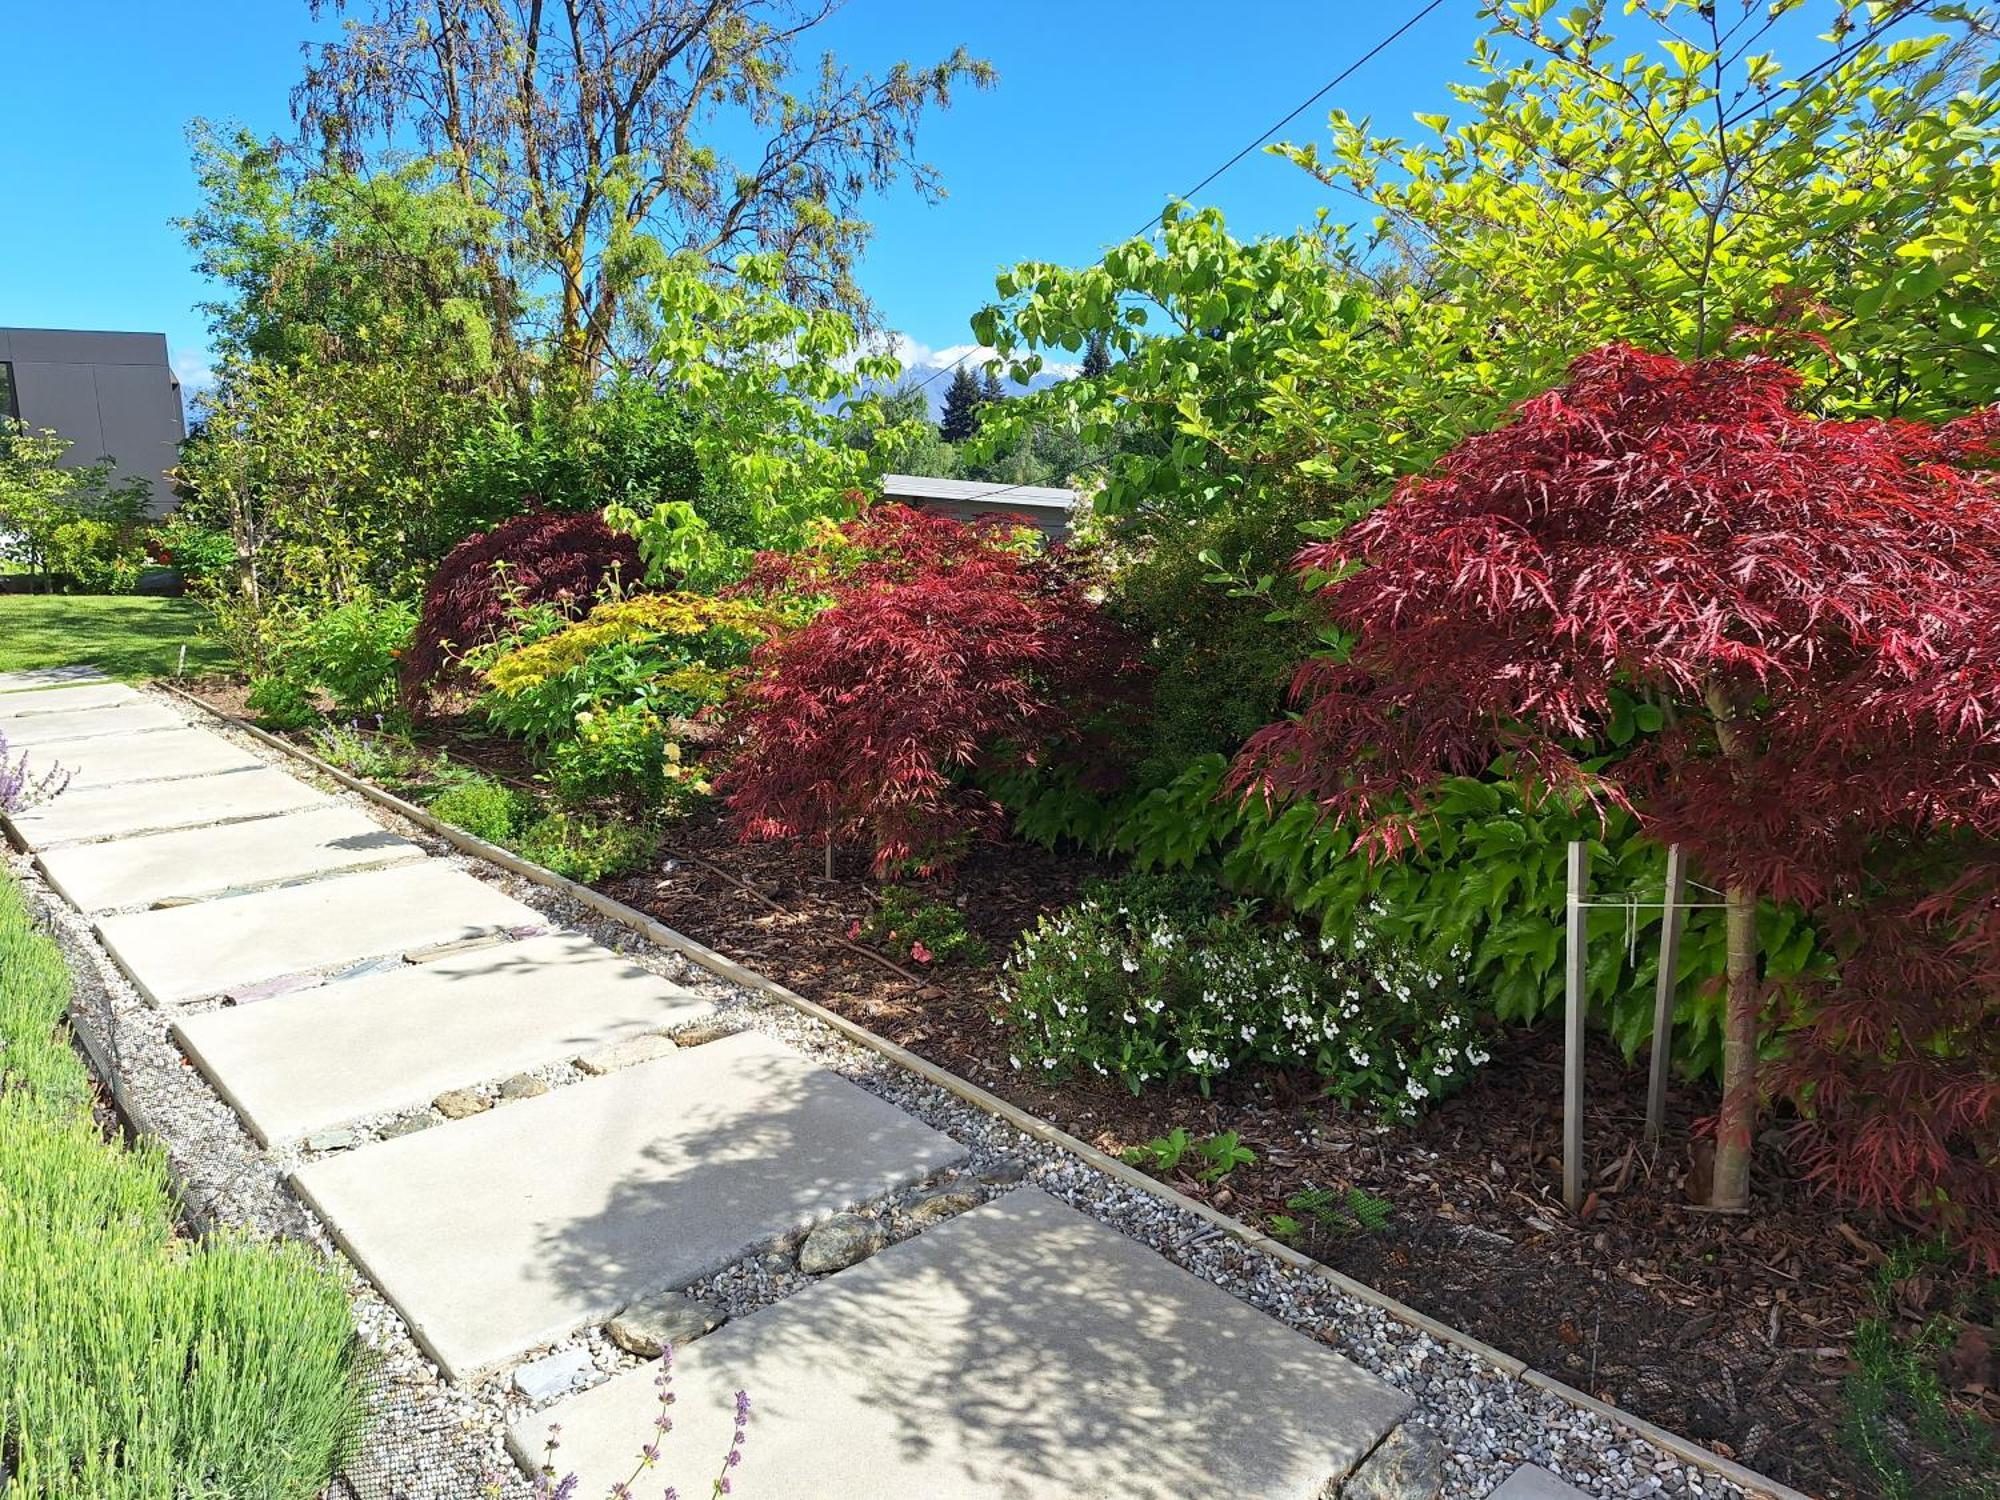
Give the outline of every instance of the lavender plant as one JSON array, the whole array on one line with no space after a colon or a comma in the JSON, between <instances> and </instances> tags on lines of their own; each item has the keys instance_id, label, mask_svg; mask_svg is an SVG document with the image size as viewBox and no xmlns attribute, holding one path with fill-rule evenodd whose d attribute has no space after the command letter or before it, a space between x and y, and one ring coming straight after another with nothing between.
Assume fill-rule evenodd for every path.
<instances>
[{"instance_id":1,"label":"lavender plant","mask_svg":"<svg viewBox=\"0 0 2000 1500\"><path fill-rule=\"evenodd\" d=\"M59 765L52 762L46 771L37 776L29 768L29 754L24 751L17 756L11 754L5 732L0 730L0 812L17 813L53 798L67 787L71 775Z\"/></svg>"},{"instance_id":2,"label":"lavender plant","mask_svg":"<svg viewBox=\"0 0 2000 1500\"><path fill-rule=\"evenodd\" d=\"M677 1398L673 1388L673 1347L665 1345L654 1380L659 1407L652 1421L653 1434L640 1448L635 1467L627 1478L613 1483L607 1492L607 1500L637 1500L636 1486L644 1474L659 1465L662 1441L674 1428L672 1410ZM552 1423L532 1492L533 1500L576 1500L581 1480L574 1471L558 1477L557 1453L560 1447L560 1424ZM733 1494L733 1471L741 1464L752 1403L746 1391L736 1391L734 1426L731 1440L712 1483L709 1500ZM669 1483L662 1493L661 1500L680 1500L679 1488ZM501 1491L497 1483L488 1485L488 1497L497 1497Z\"/></svg>"}]
</instances>

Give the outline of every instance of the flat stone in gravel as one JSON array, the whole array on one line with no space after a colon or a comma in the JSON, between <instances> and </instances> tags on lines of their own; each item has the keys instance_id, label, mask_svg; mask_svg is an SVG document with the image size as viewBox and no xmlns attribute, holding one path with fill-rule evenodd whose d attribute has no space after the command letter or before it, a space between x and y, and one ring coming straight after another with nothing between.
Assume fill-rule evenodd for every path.
<instances>
[{"instance_id":1,"label":"flat stone in gravel","mask_svg":"<svg viewBox=\"0 0 2000 1500\"><path fill-rule=\"evenodd\" d=\"M0 694L39 689L68 684L108 681L101 669L88 665L23 669L0 673Z\"/></svg>"},{"instance_id":2,"label":"flat stone in gravel","mask_svg":"<svg viewBox=\"0 0 2000 1500\"><path fill-rule=\"evenodd\" d=\"M610 1317L636 1298L680 1287L735 1261L756 1245L944 1169L966 1154L955 1142L766 1036L748 1034L583 1082L416 1135L306 1165L293 1181L356 1262L402 1314L421 1344L455 1381Z\"/></svg>"},{"instance_id":3,"label":"flat stone in gravel","mask_svg":"<svg viewBox=\"0 0 2000 1500\"><path fill-rule=\"evenodd\" d=\"M644 1358L658 1358L669 1345L677 1350L726 1322L726 1314L712 1304L678 1292L669 1292L634 1303L612 1319L605 1330L610 1338L621 1349Z\"/></svg>"},{"instance_id":4,"label":"flat stone in gravel","mask_svg":"<svg viewBox=\"0 0 2000 1500\"><path fill-rule=\"evenodd\" d=\"M592 1375L593 1368L587 1349L573 1349L552 1354L523 1365L514 1371L512 1381L515 1390L532 1401L542 1402L566 1393Z\"/></svg>"},{"instance_id":5,"label":"flat stone in gravel","mask_svg":"<svg viewBox=\"0 0 2000 1500\"><path fill-rule=\"evenodd\" d=\"M674 1424L656 1487L672 1482L691 1495L729 1441L734 1390L748 1390L754 1412L739 1489L776 1496L839 1496L843 1500L1179 1500L1198 1495L1263 1500L1316 1500L1407 1412L1409 1399L1331 1351L1074 1209L1025 1188L910 1240L710 1334L676 1358ZM562 1464L581 1473L580 1494L598 1494L627 1475L656 1409L652 1369L641 1367L514 1425L508 1446L531 1469L551 1420L562 1423Z\"/></svg>"},{"instance_id":6,"label":"flat stone in gravel","mask_svg":"<svg viewBox=\"0 0 2000 1500\"><path fill-rule=\"evenodd\" d=\"M222 819L241 820L316 807L329 808L339 805L297 778L265 765L165 783L146 782L73 788L48 803L13 817L14 827L31 849L67 842L127 837L212 824Z\"/></svg>"},{"instance_id":7,"label":"flat stone in gravel","mask_svg":"<svg viewBox=\"0 0 2000 1500\"><path fill-rule=\"evenodd\" d=\"M140 695L124 684L111 682L72 686L61 686L10 692L0 692L0 719L65 711L93 710L140 700Z\"/></svg>"},{"instance_id":8,"label":"flat stone in gravel","mask_svg":"<svg viewBox=\"0 0 2000 1500\"><path fill-rule=\"evenodd\" d=\"M400 867L342 875L298 886L221 898L188 906L103 918L97 925L106 946L141 990L156 1003L167 1004L243 988L263 981L398 952L427 943L453 940L541 923L539 913L443 861L427 859Z\"/></svg>"},{"instance_id":9,"label":"flat stone in gravel","mask_svg":"<svg viewBox=\"0 0 2000 1500\"><path fill-rule=\"evenodd\" d=\"M1529 1464L1517 1470L1489 1495L1489 1500L1590 1500L1589 1496L1541 1468Z\"/></svg>"},{"instance_id":10,"label":"flat stone in gravel","mask_svg":"<svg viewBox=\"0 0 2000 1500\"><path fill-rule=\"evenodd\" d=\"M577 934L564 933L496 945L243 1006L184 1018L175 1026L176 1038L265 1144L288 1140L323 1127L428 1103L442 1092L566 1059L581 1047L608 1043L713 1012L715 1002L673 984Z\"/></svg>"},{"instance_id":11,"label":"flat stone in gravel","mask_svg":"<svg viewBox=\"0 0 2000 1500\"><path fill-rule=\"evenodd\" d=\"M29 752L30 767L39 770L57 764L70 775L69 787L58 803L82 791L127 783L154 782L262 767L264 762L222 736L192 726L149 733L65 742L37 747Z\"/></svg>"},{"instance_id":12,"label":"flat stone in gravel","mask_svg":"<svg viewBox=\"0 0 2000 1500\"><path fill-rule=\"evenodd\" d=\"M394 834L356 810L336 805L319 810L135 837L45 852L38 861L49 882L82 911L95 912L147 904L170 897L207 897L230 891L423 857L422 847Z\"/></svg>"},{"instance_id":13,"label":"flat stone in gravel","mask_svg":"<svg viewBox=\"0 0 2000 1500\"><path fill-rule=\"evenodd\" d=\"M15 749L95 739L132 736L187 727L187 721L163 705L144 699L101 708L32 714L4 721L8 743Z\"/></svg>"},{"instance_id":14,"label":"flat stone in gravel","mask_svg":"<svg viewBox=\"0 0 2000 1500\"><path fill-rule=\"evenodd\" d=\"M591 1049L575 1058L576 1066L589 1075L603 1075L668 1055L678 1050L676 1042L662 1035L646 1034Z\"/></svg>"}]
</instances>

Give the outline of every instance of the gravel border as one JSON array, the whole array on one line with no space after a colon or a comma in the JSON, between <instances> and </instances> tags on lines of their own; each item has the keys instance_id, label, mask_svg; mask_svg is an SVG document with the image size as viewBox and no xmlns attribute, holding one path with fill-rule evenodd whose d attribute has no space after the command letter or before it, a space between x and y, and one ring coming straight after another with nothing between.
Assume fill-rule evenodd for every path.
<instances>
[{"instance_id":1,"label":"gravel border","mask_svg":"<svg viewBox=\"0 0 2000 1500\"><path fill-rule=\"evenodd\" d=\"M556 891L479 859L216 715L206 726L544 914L551 924L583 933L670 980L715 998L725 1018L770 1033L968 1147L972 1161L948 1177L983 1200L1026 1180L1246 1301L1329 1345L1414 1398L1410 1419L1437 1432L1446 1451L1444 1496L1479 1500L1523 1463L1539 1464L1591 1496L1737 1497L1747 1491L1589 1410L1408 1323L1202 1217L1028 1134L780 1000L736 984ZM62 945L78 977L78 1032L135 1124L164 1141L193 1221L306 1240L337 1260L354 1298L357 1327L374 1360L370 1397L374 1421L349 1473L360 1478L329 1492L373 1500L459 1500L491 1492L513 1500L529 1492L501 1446L506 1425L535 1408L511 1387L512 1366L465 1388L448 1385L417 1348L396 1312L335 1251L321 1224L289 1193L283 1175L314 1153L297 1148L263 1151L168 1035L172 1017L142 999L93 936L90 921L50 892L24 856L8 861ZM687 1289L736 1317L781 1300L811 1281L791 1264L790 1245L773 1244ZM580 1349L603 1375L640 1364L596 1327L523 1357ZM899 1240L915 1232L908 1209L936 1189L927 1184L865 1207ZM555 1087L582 1079L562 1062L534 1072ZM413 1117L404 1111L364 1122L372 1131Z\"/></svg>"}]
</instances>

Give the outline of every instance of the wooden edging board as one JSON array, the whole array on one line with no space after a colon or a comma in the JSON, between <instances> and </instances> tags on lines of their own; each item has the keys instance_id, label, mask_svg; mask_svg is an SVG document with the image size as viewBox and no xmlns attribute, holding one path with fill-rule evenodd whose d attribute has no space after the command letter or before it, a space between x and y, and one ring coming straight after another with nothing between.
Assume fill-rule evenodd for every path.
<instances>
[{"instance_id":1,"label":"wooden edging board","mask_svg":"<svg viewBox=\"0 0 2000 1500\"><path fill-rule=\"evenodd\" d=\"M1706 1469L1751 1494L1778 1500L1813 1500L1809 1496L1531 1368L1521 1360L1370 1287L1179 1191L889 1040L605 894L561 876L437 818L430 813L172 685L156 684L213 718L293 758L459 848L569 898L738 985L783 1002L1037 1140L1074 1155L1100 1171L1199 1218L1238 1241L1330 1283L1348 1295L1485 1362L1506 1375L1614 1422L1685 1462Z\"/></svg>"}]
</instances>

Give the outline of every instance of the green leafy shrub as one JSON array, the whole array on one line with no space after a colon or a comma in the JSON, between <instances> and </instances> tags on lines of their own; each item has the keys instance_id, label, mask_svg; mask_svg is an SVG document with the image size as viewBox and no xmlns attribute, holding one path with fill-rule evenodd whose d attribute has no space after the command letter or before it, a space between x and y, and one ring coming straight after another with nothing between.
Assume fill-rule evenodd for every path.
<instances>
[{"instance_id":1,"label":"green leafy shrub","mask_svg":"<svg viewBox=\"0 0 2000 1500\"><path fill-rule=\"evenodd\" d=\"M298 728L318 718L322 693L339 712L380 715L396 707L398 660L415 630L415 610L408 602L363 594L315 613L297 613L283 619L267 618L271 633L262 655L268 670L253 678L250 704L268 723L287 728Z\"/></svg>"},{"instance_id":2,"label":"green leafy shrub","mask_svg":"<svg viewBox=\"0 0 2000 1500\"><path fill-rule=\"evenodd\" d=\"M289 675L265 675L251 678L245 704L267 727L282 730L303 728L319 718L318 704L309 683Z\"/></svg>"},{"instance_id":3,"label":"green leafy shrub","mask_svg":"<svg viewBox=\"0 0 2000 1500\"><path fill-rule=\"evenodd\" d=\"M1136 1092L1147 1083L1189 1077L1204 1091L1234 1068L1256 1064L1310 1070L1322 1079L1329 1095L1394 1119L1405 1119L1459 1086L1488 1056L1480 1049L1462 972L1425 962L1381 932L1371 907L1345 936L1309 940L1301 930L1264 923L1250 904L1224 906L1196 882L1143 876L1093 884L1078 904L1043 918L1009 954L1002 991L1001 1017L1017 1032L1012 1060L1059 1076L1082 1069L1119 1079Z\"/></svg>"},{"instance_id":4,"label":"green leafy shrub","mask_svg":"<svg viewBox=\"0 0 2000 1500\"><path fill-rule=\"evenodd\" d=\"M560 799L571 804L609 797L668 812L683 811L709 789L698 769L684 760L681 745L670 738L666 724L654 711L639 703L625 703L578 713L573 736L557 741L547 756L549 778Z\"/></svg>"},{"instance_id":5,"label":"green leafy shrub","mask_svg":"<svg viewBox=\"0 0 2000 1500\"><path fill-rule=\"evenodd\" d=\"M237 548L234 538L228 531L202 525L177 513L155 532L155 542L161 561L179 571L188 584L199 592L203 586L218 585L229 578L237 564Z\"/></svg>"},{"instance_id":6,"label":"green leafy shrub","mask_svg":"<svg viewBox=\"0 0 2000 1500\"><path fill-rule=\"evenodd\" d=\"M131 592L148 560L137 526L117 521L84 517L58 525L48 534L44 564L49 573L65 578L73 591L91 594L119 594Z\"/></svg>"},{"instance_id":7,"label":"green leafy shrub","mask_svg":"<svg viewBox=\"0 0 2000 1500\"><path fill-rule=\"evenodd\" d=\"M652 859L659 843L655 830L646 823L559 810L545 814L521 827L510 842L520 856L571 880L586 884L643 869Z\"/></svg>"},{"instance_id":8,"label":"green leafy shrub","mask_svg":"<svg viewBox=\"0 0 2000 1500\"><path fill-rule=\"evenodd\" d=\"M889 952L907 955L920 964L950 965L954 963L983 964L989 955L986 943L966 928L963 913L953 905L925 898L908 887L890 886L878 892L876 908L851 928L849 936Z\"/></svg>"},{"instance_id":9,"label":"green leafy shrub","mask_svg":"<svg viewBox=\"0 0 2000 1500\"><path fill-rule=\"evenodd\" d=\"M162 1500L166 1497L255 1496L263 1500L306 1500L322 1491L360 1431L359 1353L341 1280L325 1262L301 1245L275 1246L224 1235L189 1243L178 1228L165 1154L157 1145L107 1142L92 1114L93 1090L63 1023L71 981L59 951L34 929L17 885L0 879L0 1267L0 1449L9 1465L8 1500Z\"/></svg>"},{"instance_id":10,"label":"green leafy shrub","mask_svg":"<svg viewBox=\"0 0 2000 1500\"><path fill-rule=\"evenodd\" d=\"M360 596L311 618L300 632L299 643L305 658L303 664L316 684L326 690L339 710L354 713L379 713L391 709L396 702L398 659L409 643L416 624L416 610L407 601Z\"/></svg>"},{"instance_id":11,"label":"green leafy shrub","mask_svg":"<svg viewBox=\"0 0 2000 1500\"><path fill-rule=\"evenodd\" d=\"M490 843L508 845L527 815L530 800L520 792L490 778L474 776L463 780L447 788L430 803L429 810L436 817Z\"/></svg>"}]
</instances>

